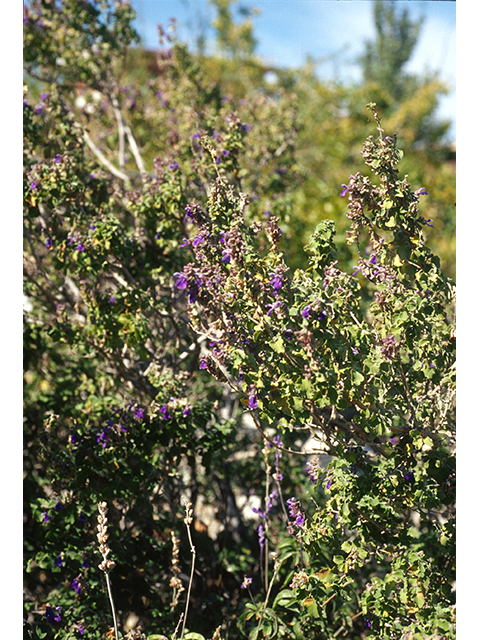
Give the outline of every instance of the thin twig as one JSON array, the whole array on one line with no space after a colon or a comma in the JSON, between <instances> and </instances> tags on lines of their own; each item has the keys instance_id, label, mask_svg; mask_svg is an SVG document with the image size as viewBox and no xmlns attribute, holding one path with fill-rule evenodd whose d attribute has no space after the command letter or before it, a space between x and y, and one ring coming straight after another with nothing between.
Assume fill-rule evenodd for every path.
<instances>
[{"instance_id":1,"label":"thin twig","mask_svg":"<svg viewBox=\"0 0 480 640\"><path fill-rule=\"evenodd\" d=\"M268 588L264 604L262 610L260 619L256 631L255 640L257 640L260 629L268 603L272 588L280 567L280 562L276 553L272 553L272 557L274 558L274 571L270 582Z\"/></svg>"},{"instance_id":2,"label":"thin twig","mask_svg":"<svg viewBox=\"0 0 480 640\"><path fill-rule=\"evenodd\" d=\"M111 607L114 626L115 638L118 640L119 636L118 635L118 628L117 624L116 613L113 598L110 584L109 575L108 569L105 573L105 578L107 586L108 595Z\"/></svg>"},{"instance_id":3,"label":"thin twig","mask_svg":"<svg viewBox=\"0 0 480 640\"><path fill-rule=\"evenodd\" d=\"M124 154L124 137L126 133L131 151L141 175L142 181L145 182L146 177L146 173L142 157L141 156L136 141L128 124L124 121L122 113L120 109L118 101L113 91L110 92L110 97L112 105L118 125L120 141L120 146L119 153ZM124 163L124 159L122 157L122 167Z\"/></svg>"},{"instance_id":4,"label":"thin twig","mask_svg":"<svg viewBox=\"0 0 480 640\"><path fill-rule=\"evenodd\" d=\"M193 520L193 514L192 503L188 501L185 501L185 505L186 515L184 521L186 527L192 555L192 560L190 578L188 587L184 614L180 640L183 639L188 612L190 597L195 567L196 552L191 535L191 531L190 526Z\"/></svg>"},{"instance_id":5,"label":"thin twig","mask_svg":"<svg viewBox=\"0 0 480 640\"><path fill-rule=\"evenodd\" d=\"M102 164L114 175L122 180L126 183L130 183L130 179L128 175L116 168L103 154L98 148L85 130L83 133L83 137L85 141L91 150L100 162Z\"/></svg>"}]
</instances>

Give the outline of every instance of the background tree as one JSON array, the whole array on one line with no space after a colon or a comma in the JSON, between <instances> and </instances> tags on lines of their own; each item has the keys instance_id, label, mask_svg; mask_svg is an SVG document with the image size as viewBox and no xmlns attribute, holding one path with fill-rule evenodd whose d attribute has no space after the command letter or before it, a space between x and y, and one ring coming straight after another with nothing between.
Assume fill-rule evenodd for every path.
<instances>
[{"instance_id":1,"label":"background tree","mask_svg":"<svg viewBox=\"0 0 480 640\"><path fill-rule=\"evenodd\" d=\"M418 40L423 22L423 17L416 21L410 19L408 9L404 8L400 15L396 12L394 2L383 0L375 0L373 11L376 34L375 40L366 42L364 54L359 59L362 69L364 83L376 83L379 88L383 86L398 105L416 88L415 78L408 75L404 68L411 57ZM381 104L381 108L385 110L391 105Z\"/></svg>"},{"instance_id":2,"label":"background tree","mask_svg":"<svg viewBox=\"0 0 480 640\"><path fill-rule=\"evenodd\" d=\"M201 61L206 71L225 93L241 98L257 91L274 97L279 91L295 97L298 107L297 124L297 172L302 179L293 195L295 206L283 213L284 248L292 265L303 266L303 248L319 220L330 218L336 222L339 238L345 237L346 227L341 198L332 194L339 194L344 176L362 169L361 149L370 126L361 105L373 100L382 112L386 129L395 132L400 145L415 149L415 154L405 158L403 169L413 180L428 187L431 197L426 205L426 217L436 229L429 235L431 226L426 231L433 250L441 256L445 272L451 275L455 274L455 171L449 163L450 146L445 137L450 124L439 120L435 113L440 95L447 93L448 89L435 75L414 76L405 71L421 32L422 20L414 21L409 17L408 8L398 12L394 3L379 1L373 4L376 34L374 41L366 43L366 52L360 59L364 78L360 84L343 85L339 82L321 80L321 72L314 60L308 60L301 68L291 70L263 64L255 54L254 37L241 50L230 47L228 58L212 55ZM213 20L216 42L229 42L236 27L233 10L236 3L225 0L222 4L223 20L219 19L220 9L217 5L217 18ZM347 251L341 251L340 263L354 267L353 256ZM249 21L241 24L250 33L251 25Z\"/></svg>"}]
</instances>

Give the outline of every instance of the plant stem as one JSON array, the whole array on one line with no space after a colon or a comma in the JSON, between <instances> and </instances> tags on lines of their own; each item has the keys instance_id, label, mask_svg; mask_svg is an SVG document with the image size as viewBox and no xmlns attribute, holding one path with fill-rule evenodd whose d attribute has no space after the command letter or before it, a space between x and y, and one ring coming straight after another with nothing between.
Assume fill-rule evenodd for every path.
<instances>
[{"instance_id":1,"label":"plant stem","mask_svg":"<svg viewBox=\"0 0 480 640\"><path fill-rule=\"evenodd\" d=\"M267 442L268 441L264 440L264 446L263 450L266 468L266 475L265 498L265 510L267 511L268 507L269 497L270 475L270 468L268 458ZM264 553L265 567L264 571L265 589L266 593L268 590L268 535L269 531L268 520L268 513L266 513L265 522L265 542Z\"/></svg>"},{"instance_id":2,"label":"plant stem","mask_svg":"<svg viewBox=\"0 0 480 640\"><path fill-rule=\"evenodd\" d=\"M258 640L258 636L262 622L263 622L264 614L268 604L268 602L273 584L277 576L279 567L279 563L275 562L274 571L270 582L268 588L260 619L256 631L255 640Z\"/></svg>"},{"instance_id":3,"label":"plant stem","mask_svg":"<svg viewBox=\"0 0 480 640\"><path fill-rule=\"evenodd\" d=\"M111 607L112 611L113 620L114 624L115 638L117 640L119 639L118 632L117 621L114 603L110 585L109 576L109 572L105 570L105 576L107 587L108 594Z\"/></svg>"},{"instance_id":4,"label":"plant stem","mask_svg":"<svg viewBox=\"0 0 480 640\"><path fill-rule=\"evenodd\" d=\"M190 528L190 522L187 522L189 519L189 515L187 510L186 524L187 526L187 532L192 554L192 561L190 578L187 593L185 608L185 614L184 614L180 640L183 639L188 612L191 589L193 581L194 571L195 567L196 551L192 540Z\"/></svg>"}]
</instances>

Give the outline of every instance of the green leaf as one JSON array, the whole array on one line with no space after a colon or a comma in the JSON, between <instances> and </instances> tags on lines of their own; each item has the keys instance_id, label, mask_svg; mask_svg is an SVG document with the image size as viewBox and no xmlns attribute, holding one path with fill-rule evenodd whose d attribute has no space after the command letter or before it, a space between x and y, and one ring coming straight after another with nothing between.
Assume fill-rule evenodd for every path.
<instances>
[{"instance_id":1,"label":"green leaf","mask_svg":"<svg viewBox=\"0 0 480 640\"><path fill-rule=\"evenodd\" d=\"M349 553L352 547L352 542L351 542L347 540L342 543L341 548L344 552Z\"/></svg>"},{"instance_id":2,"label":"green leaf","mask_svg":"<svg viewBox=\"0 0 480 640\"><path fill-rule=\"evenodd\" d=\"M279 335L278 338L272 342L271 341L270 345L273 350L274 351L279 354L285 352L285 348L283 338Z\"/></svg>"},{"instance_id":3,"label":"green leaf","mask_svg":"<svg viewBox=\"0 0 480 640\"><path fill-rule=\"evenodd\" d=\"M314 618L318 617L318 607L316 602L314 598L310 597L307 597L303 602L304 607L308 610L308 611L310 617Z\"/></svg>"},{"instance_id":4,"label":"green leaf","mask_svg":"<svg viewBox=\"0 0 480 640\"><path fill-rule=\"evenodd\" d=\"M358 386L359 385L364 381L364 377L362 373L356 370L355 369L352 373L352 380L353 384Z\"/></svg>"},{"instance_id":5,"label":"green leaf","mask_svg":"<svg viewBox=\"0 0 480 640\"><path fill-rule=\"evenodd\" d=\"M296 600L296 597L293 591L289 589L284 589L278 593L275 599L273 604L273 608L280 606L288 607L291 602Z\"/></svg>"}]
</instances>

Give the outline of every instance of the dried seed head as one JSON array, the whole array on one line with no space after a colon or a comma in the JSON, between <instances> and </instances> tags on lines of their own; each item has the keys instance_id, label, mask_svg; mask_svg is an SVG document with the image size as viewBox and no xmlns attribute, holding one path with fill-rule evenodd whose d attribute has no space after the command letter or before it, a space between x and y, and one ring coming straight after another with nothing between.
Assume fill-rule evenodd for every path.
<instances>
[{"instance_id":1,"label":"dried seed head","mask_svg":"<svg viewBox=\"0 0 480 640\"><path fill-rule=\"evenodd\" d=\"M172 570L175 574L180 572L179 561L179 546L180 540L172 530L171 535L173 545L172 552Z\"/></svg>"},{"instance_id":2,"label":"dried seed head","mask_svg":"<svg viewBox=\"0 0 480 640\"><path fill-rule=\"evenodd\" d=\"M186 517L185 517L184 522L188 527L193 521L193 511L192 506L193 506L191 502L184 498L182 498L182 503L185 508Z\"/></svg>"},{"instance_id":3,"label":"dried seed head","mask_svg":"<svg viewBox=\"0 0 480 640\"><path fill-rule=\"evenodd\" d=\"M110 552L110 549L107 542L109 536L107 532L107 526L108 522L107 515L107 502L101 502L98 506L99 514L97 518L98 523L97 528L97 538L99 542L99 549L103 559L101 563L98 566L100 570L106 572L111 570L115 566L115 562L107 558Z\"/></svg>"},{"instance_id":4,"label":"dried seed head","mask_svg":"<svg viewBox=\"0 0 480 640\"><path fill-rule=\"evenodd\" d=\"M215 631L212 637L212 640L221 640L220 631L221 633L221 626L219 626Z\"/></svg>"},{"instance_id":5,"label":"dried seed head","mask_svg":"<svg viewBox=\"0 0 480 640\"><path fill-rule=\"evenodd\" d=\"M275 572L278 571L280 564L279 558L277 552L272 552L272 558L274 561L274 570Z\"/></svg>"},{"instance_id":6,"label":"dried seed head","mask_svg":"<svg viewBox=\"0 0 480 640\"><path fill-rule=\"evenodd\" d=\"M183 590L183 586L181 580L175 576L174 576L170 579L169 586L172 588L180 589Z\"/></svg>"}]
</instances>

